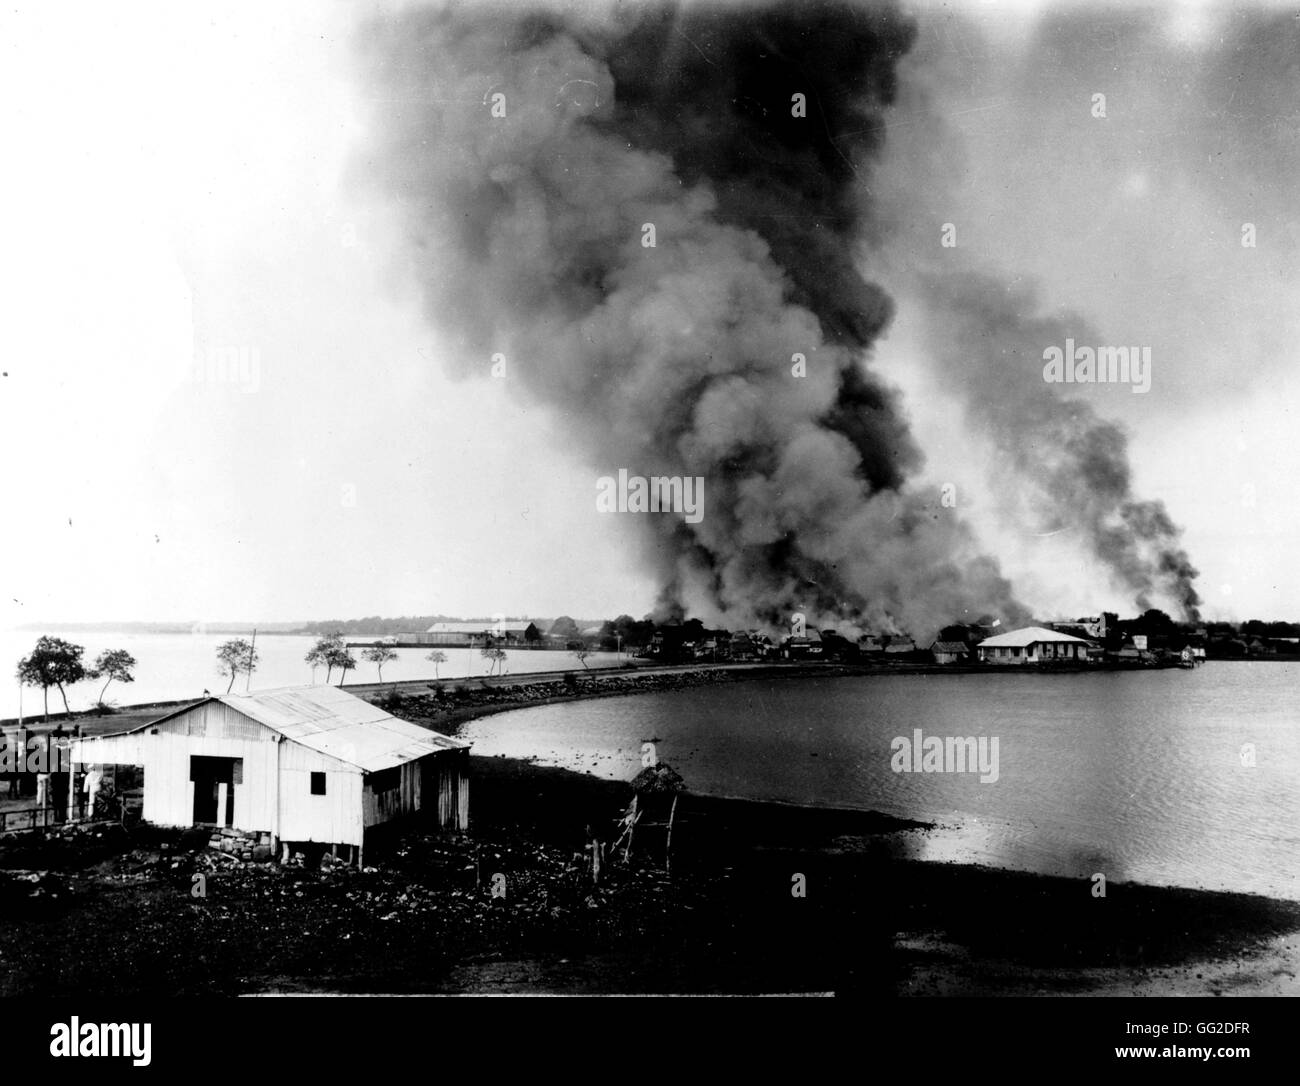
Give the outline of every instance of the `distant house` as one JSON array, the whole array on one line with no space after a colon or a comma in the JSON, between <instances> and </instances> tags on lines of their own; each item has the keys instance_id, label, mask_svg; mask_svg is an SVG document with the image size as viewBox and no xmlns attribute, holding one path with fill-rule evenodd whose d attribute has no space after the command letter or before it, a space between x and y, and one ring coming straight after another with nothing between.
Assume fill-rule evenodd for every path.
<instances>
[{"instance_id":1,"label":"distant house","mask_svg":"<svg viewBox=\"0 0 1300 1086\"><path fill-rule=\"evenodd\" d=\"M533 623L513 620L495 622L489 621L467 622L441 622L433 624L424 634L418 636L419 644L453 647L474 647L486 645L490 642L497 644L520 644L540 638L540 634Z\"/></svg>"},{"instance_id":2,"label":"distant house","mask_svg":"<svg viewBox=\"0 0 1300 1086\"><path fill-rule=\"evenodd\" d=\"M1067 660L1087 662L1089 642L1078 637L1042 627L1032 626L987 638L979 643L976 649L980 662L1001 665L1031 664Z\"/></svg>"},{"instance_id":3,"label":"distant house","mask_svg":"<svg viewBox=\"0 0 1300 1086\"><path fill-rule=\"evenodd\" d=\"M910 653L916 651L915 641L909 635L889 635L888 642L884 650L888 654L895 654Z\"/></svg>"},{"instance_id":4,"label":"distant house","mask_svg":"<svg viewBox=\"0 0 1300 1086\"><path fill-rule=\"evenodd\" d=\"M355 846L358 862L369 830L408 814L426 813L441 827L463 829L468 825L468 744L399 719L340 688L326 685L211 697L125 733L74 740L71 755L74 765L130 765L144 768L143 818L163 826L209 826L270 835L272 850L282 842Z\"/></svg>"},{"instance_id":5,"label":"distant house","mask_svg":"<svg viewBox=\"0 0 1300 1086\"><path fill-rule=\"evenodd\" d=\"M739 631L731 636L729 648L730 658L737 661L744 661L756 659L759 654L757 647L747 632Z\"/></svg>"},{"instance_id":6,"label":"distant house","mask_svg":"<svg viewBox=\"0 0 1300 1086\"><path fill-rule=\"evenodd\" d=\"M943 664L965 663L971 659L971 649L964 641L940 641L936 640L930 647L930 651L936 663Z\"/></svg>"},{"instance_id":7,"label":"distant house","mask_svg":"<svg viewBox=\"0 0 1300 1086\"><path fill-rule=\"evenodd\" d=\"M864 634L859 638L857 643L859 651L863 653L878 653L886 651L881 635L869 634Z\"/></svg>"},{"instance_id":8,"label":"distant house","mask_svg":"<svg viewBox=\"0 0 1300 1086\"><path fill-rule=\"evenodd\" d=\"M730 659L737 661L756 661L766 659L773 651L772 641L766 635L756 630L737 632L731 636L728 651Z\"/></svg>"},{"instance_id":9,"label":"distant house","mask_svg":"<svg viewBox=\"0 0 1300 1086\"><path fill-rule=\"evenodd\" d=\"M786 638L781 647L781 656L790 660L822 660L825 654L821 636L817 630L807 630L806 635Z\"/></svg>"}]
</instances>

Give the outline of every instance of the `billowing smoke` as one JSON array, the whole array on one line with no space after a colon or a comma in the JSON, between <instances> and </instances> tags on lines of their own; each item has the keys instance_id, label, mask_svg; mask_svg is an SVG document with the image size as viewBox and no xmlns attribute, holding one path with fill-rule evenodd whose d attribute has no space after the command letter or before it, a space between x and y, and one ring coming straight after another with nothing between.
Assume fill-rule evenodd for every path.
<instances>
[{"instance_id":1,"label":"billowing smoke","mask_svg":"<svg viewBox=\"0 0 1300 1086\"><path fill-rule=\"evenodd\" d=\"M1197 572L1179 543L1180 533L1160 501L1138 499L1133 496L1127 437L1121 426L1098 417L1091 405L1077 397L1062 397L1043 377L1045 347L1063 347L1069 337L1084 345L1103 342L1079 319L1038 316L1036 300L1029 291L969 270L921 276L931 355L953 379L945 385L963 400L968 420L981 432L989 435L998 452L997 470L1014 477L1034 520L1073 532L1144 609L1169 598L1186 617L1197 618L1200 600L1194 584Z\"/></svg>"},{"instance_id":2,"label":"billowing smoke","mask_svg":"<svg viewBox=\"0 0 1300 1086\"><path fill-rule=\"evenodd\" d=\"M1188 620L1199 617L1198 573L1180 543L1181 533L1161 502L1134 495L1127 432L1118 424L1100 417L1088 399L1109 394L1130 398L1132 385L1058 384L1044 381L1045 350L1064 350L1068 339L1093 350L1111 343L1133 345L1134 334L1112 340L1079 316L1044 306L1020 276L993 272L989 246L943 248L939 243L941 223L958 219L964 230L998 194L971 190L964 145L948 119L962 108L999 108L1030 126L1025 141L1042 140L1018 104L1012 111L999 99L990 104L974 98L969 85L990 86L988 67L999 61L980 57L978 30L965 26L976 51L947 49L945 23L937 21L900 66L900 87L888 155L871 171L876 209L866 227L890 289L918 310L924 353L946 397L962 405L968 433L986 439L995 450L990 469L1000 510L1025 532L1068 535L1084 552L1096 558L1138 609L1164 605ZM1086 53L1087 38L1075 45Z\"/></svg>"},{"instance_id":3,"label":"billowing smoke","mask_svg":"<svg viewBox=\"0 0 1300 1086\"><path fill-rule=\"evenodd\" d=\"M892 316L890 299L860 273L872 164L882 151L883 116L895 94L895 64L913 41L913 26L890 9L836 4L622 8L597 15L571 7L518 12L506 6L407 11L371 25L365 35L367 78L378 109L367 166L399 206L405 248L432 321L453 347L457 372L487 374L493 354L505 354L511 385L553 409L582 443L596 478L626 468L634 474L704 477L706 515L695 525L675 516L641 515L646 557L659 572L664 614L687 612L734 626L784 624L794 611L821 625L849 622L926 635L948 621L992 613L1014 623L1027 617L998 568L952 511L906 487L922 463L895 395L868 367L872 344ZM1172 588L1192 608L1191 571L1161 506L1131 499L1123 435L1079 407L1036 396L1001 400L986 386L987 411L1029 414L1006 422L1028 436L1015 450L1015 466L1088 528L1096 550L1140 596ZM951 316L996 336L1017 331L984 283L933 291ZM1039 445L1057 450L1044 470Z\"/></svg>"}]
</instances>

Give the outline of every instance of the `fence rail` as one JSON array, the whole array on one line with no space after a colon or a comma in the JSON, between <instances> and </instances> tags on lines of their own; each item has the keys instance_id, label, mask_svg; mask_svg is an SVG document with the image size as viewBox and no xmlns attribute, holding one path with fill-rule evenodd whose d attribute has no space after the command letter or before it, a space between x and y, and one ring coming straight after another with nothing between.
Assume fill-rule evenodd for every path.
<instances>
[{"instance_id":1,"label":"fence rail","mask_svg":"<svg viewBox=\"0 0 1300 1086\"><path fill-rule=\"evenodd\" d=\"M75 826L85 827L115 824L123 824L122 816L92 817L79 816L70 821L63 817L59 817L63 812L50 808L33 808L4 811L0 812L0 833L16 833L29 832L43 828ZM138 813L138 807L127 806L126 817L130 823Z\"/></svg>"},{"instance_id":2,"label":"fence rail","mask_svg":"<svg viewBox=\"0 0 1300 1086\"><path fill-rule=\"evenodd\" d=\"M56 811L52 808L31 807L17 810L8 810L0 812L0 832L24 832L64 824L56 816Z\"/></svg>"}]
</instances>

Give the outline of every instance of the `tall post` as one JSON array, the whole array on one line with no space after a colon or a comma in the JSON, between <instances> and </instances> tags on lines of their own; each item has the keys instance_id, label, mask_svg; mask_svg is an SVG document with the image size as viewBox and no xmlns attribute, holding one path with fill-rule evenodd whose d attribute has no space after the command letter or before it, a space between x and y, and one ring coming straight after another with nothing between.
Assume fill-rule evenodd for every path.
<instances>
[{"instance_id":1,"label":"tall post","mask_svg":"<svg viewBox=\"0 0 1300 1086\"><path fill-rule=\"evenodd\" d=\"M630 811L630 821L628 829L628 836L624 851L624 863L628 862L630 851L632 844L635 825L639 816L638 801L638 796L634 795Z\"/></svg>"},{"instance_id":2,"label":"tall post","mask_svg":"<svg viewBox=\"0 0 1300 1086\"><path fill-rule=\"evenodd\" d=\"M251 683L251 674L253 667L253 661L257 631L254 627L250 646L250 650L246 675L246 693L248 693Z\"/></svg>"},{"instance_id":3,"label":"tall post","mask_svg":"<svg viewBox=\"0 0 1300 1086\"><path fill-rule=\"evenodd\" d=\"M666 872L671 874L671 845L673 825L676 807L678 800L678 794L674 793L668 822L666 852Z\"/></svg>"},{"instance_id":4,"label":"tall post","mask_svg":"<svg viewBox=\"0 0 1300 1086\"><path fill-rule=\"evenodd\" d=\"M68 766L68 790L67 821L71 823L76 820L76 804L77 800L76 789L76 771L72 756L71 741L67 748ZM61 754L64 749L60 743L58 749Z\"/></svg>"}]
</instances>

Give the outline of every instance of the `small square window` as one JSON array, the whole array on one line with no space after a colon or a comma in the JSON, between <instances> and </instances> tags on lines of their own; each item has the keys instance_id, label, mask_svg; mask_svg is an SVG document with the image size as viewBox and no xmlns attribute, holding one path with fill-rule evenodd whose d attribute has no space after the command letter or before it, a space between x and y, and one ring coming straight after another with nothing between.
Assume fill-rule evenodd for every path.
<instances>
[{"instance_id":1,"label":"small square window","mask_svg":"<svg viewBox=\"0 0 1300 1086\"><path fill-rule=\"evenodd\" d=\"M326 795L326 773L322 772L311 772L310 790L312 795Z\"/></svg>"}]
</instances>

